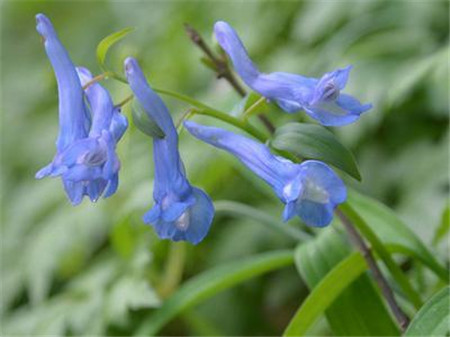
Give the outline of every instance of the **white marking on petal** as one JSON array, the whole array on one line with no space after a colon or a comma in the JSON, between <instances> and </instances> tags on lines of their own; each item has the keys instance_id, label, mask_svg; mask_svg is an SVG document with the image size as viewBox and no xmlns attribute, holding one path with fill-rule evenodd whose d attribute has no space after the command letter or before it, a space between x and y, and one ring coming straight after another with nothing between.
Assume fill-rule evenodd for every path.
<instances>
[{"instance_id":1,"label":"white marking on petal","mask_svg":"<svg viewBox=\"0 0 450 337\"><path fill-rule=\"evenodd\" d=\"M185 231L189 228L190 221L190 217L189 212L188 210L184 212L175 222L176 227L180 230Z\"/></svg>"},{"instance_id":2,"label":"white marking on petal","mask_svg":"<svg viewBox=\"0 0 450 337\"><path fill-rule=\"evenodd\" d=\"M302 199L306 199L313 202L318 203L325 204L329 203L330 199L330 197L328 191L315 183L309 179L306 179L304 183L305 183L304 195L303 193L302 198Z\"/></svg>"}]
</instances>

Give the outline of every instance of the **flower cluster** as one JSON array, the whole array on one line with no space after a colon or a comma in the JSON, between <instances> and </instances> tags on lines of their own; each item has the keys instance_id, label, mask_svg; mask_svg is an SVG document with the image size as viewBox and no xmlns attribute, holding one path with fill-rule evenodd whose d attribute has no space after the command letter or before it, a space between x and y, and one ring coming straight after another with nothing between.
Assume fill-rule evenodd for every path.
<instances>
[{"instance_id":1,"label":"flower cluster","mask_svg":"<svg viewBox=\"0 0 450 337\"><path fill-rule=\"evenodd\" d=\"M43 39L46 52L51 63L57 80L59 101L59 133L56 143L56 154L51 163L37 172L36 178L40 179L47 176L55 177L61 176L66 193L72 204L76 205L80 203L84 195L88 195L92 201L96 201L102 195L106 197L111 196L117 189L120 164L115 151L116 145L128 127L127 119L120 113L120 109L114 106L109 94L99 83L94 83L83 90L83 86L87 84L92 78L91 73L85 68L76 68L58 37L49 19L41 13L36 16L37 30ZM85 103L85 96L88 104Z\"/></svg>"},{"instance_id":2,"label":"flower cluster","mask_svg":"<svg viewBox=\"0 0 450 337\"><path fill-rule=\"evenodd\" d=\"M48 176L61 177L67 196L74 205L80 203L85 194L94 202L101 196L109 197L117 190L120 165L115 148L129 125L126 118L114 104L108 91L95 81L87 68L75 67L57 35L49 19L42 14L37 14L37 30L43 39L46 52L51 63L57 80L59 101L59 133L56 144L56 154L51 162L35 175L39 179ZM210 197L202 190L191 185L187 178L178 148L178 134L170 114L163 101L152 89L135 59L130 57L123 62L126 78L135 98L145 112L144 117L162 131L161 136L153 136L153 153L155 177L153 193L154 205L142 218L145 223L152 225L160 238L176 241L185 240L197 245L207 235L214 216L214 208ZM201 125L191 121L185 121L184 126L192 135L202 141L231 153L272 188L279 199L285 204L282 220L286 221L298 215L306 225L318 227L326 226L332 221L334 209L346 200L346 187L340 178L323 162L312 160L296 163L273 154L267 145L235 133L215 127ZM250 88L276 103L285 111L291 113L302 110L324 125L339 126L356 121L362 113L371 108L371 104L362 104L354 97L341 93L347 82L351 66L324 74L320 79L279 72L267 74L261 73L252 62L237 34L229 24L220 21L215 24L214 31L218 42L230 58L237 73Z\"/></svg>"}]
</instances>

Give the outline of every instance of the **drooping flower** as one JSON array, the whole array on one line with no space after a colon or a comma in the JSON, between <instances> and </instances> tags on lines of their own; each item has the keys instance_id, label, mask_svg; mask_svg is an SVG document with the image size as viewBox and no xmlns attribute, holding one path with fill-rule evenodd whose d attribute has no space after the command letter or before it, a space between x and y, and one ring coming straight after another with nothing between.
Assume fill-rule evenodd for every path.
<instances>
[{"instance_id":1,"label":"drooping flower","mask_svg":"<svg viewBox=\"0 0 450 337\"><path fill-rule=\"evenodd\" d=\"M183 240L196 244L203 240L210 228L214 214L214 208L210 198L204 191L191 185L186 177L184 167L178 151L178 136L174 124L167 108L162 100L150 87L136 60L132 58L127 58L124 63L125 71L129 84L135 96L149 117L153 119L166 136L162 138L153 137L153 153L155 168L154 188L153 195L155 204L143 217L144 222L153 226L160 238L176 241Z\"/></svg>"},{"instance_id":2,"label":"drooping flower","mask_svg":"<svg viewBox=\"0 0 450 337\"><path fill-rule=\"evenodd\" d=\"M333 211L338 205L346 200L346 188L341 179L325 164L319 161L308 160L298 164L272 154L267 146L246 137L215 127L201 125L191 121L185 121L184 125L189 132L198 139L229 152L236 157L251 170L272 187L279 199L286 205L283 214L283 220L287 221L297 214L307 225L319 227L327 226L333 218Z\"/></svg>"},{"instance_id":3,"label":"drooping flower","mask_svg":"<svg viewBox=\"0 0 450 337\"><path fill-rule=\"evenodd\" d=\"M112 100L108 92L99 83L93 83L83 92L82 86L91 80L92 76L86 68L75 68L66 50L59 40L50 20L42 14L38 14L36 18L37 22L37 30L43 38L45 49L53 68L57 80L59 103L59 134L56 144L57 152L52 162L38 172L36 178L61 176L66 193L73 205L80 204L84 195L88 195L92 201L96 201L104 192L104 198L111 195L117 190L120 164L115 151L116 144L126 130L128 124L126 119L113 104ZM84 103L84 96L86 96L89 106Z\"/></svg>"},{"instance_id":4,"label":"drooping flower","mask_svg":"<svg viewBox=\"0 0 450 337\"><path fill-rule=\"evenodd\" d=\"M219 21L214 26L215 35L218 42L229 56L236 71L242 79L251 89L265 97L276 102L286 112L293 113L303 109L308 115L317 120L323 125L330 126L342 126L356 121L362 113L372 108L372 104L362 104L351 95L340 93L345 87L348 79L351 66L324 74L320 79L305 77L300 75L282 72L275 72L267 74L260 72L250 59L246 50L235 30L227 22Z\"/></svg>"}]
</instances>

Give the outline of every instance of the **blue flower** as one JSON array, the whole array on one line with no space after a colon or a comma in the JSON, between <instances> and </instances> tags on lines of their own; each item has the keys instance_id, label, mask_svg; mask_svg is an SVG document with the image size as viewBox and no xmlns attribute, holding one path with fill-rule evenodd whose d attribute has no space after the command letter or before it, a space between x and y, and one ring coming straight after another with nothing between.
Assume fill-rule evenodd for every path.
<instances>
[{"instance_id":1,"label":"blue flower","mask_svg":"<svg viewBox=\"0 0 450 337\"><path fill-rule=\"evenodd\" d=\"M283 220L287 221L297 214L307 225L318 227L325 227L332 221L334 208L346 200L346 188L341 179L325 164L319 161L311 160L298 164L272 154L267 146L243 136L219 128L200 125L191 121L187 121L183 124L191 134L200 140L227 151L236 157L251 170L272 187L279 199L286 205L283 214Z\"/></svg>"},{"instance_id":2,"label":"blue flower","mask_svg":"<svg viewBox=\"0 0 450 337\"><path fill-rule=\"evenodd\" d=\"M153 92L146 80L144 75L136 60L132 58L127 58L124 65L127 78L130 86L135 96L145 111L157 124L165 134L165 138L153 138L153 154L155 166L155 173L153 197L156 204L143 217L144 222L153 226L160 238L176 241L183 240L196 244L203 240L210 228L214 214L214 208L210 198L204 191L190 185L186 177L184 168L178 150L178 136L169 112L164 103L157 94Z\"/></svg>"},{"instance_id":3,"label":"blue flower","mask_svg":"<svg viewBox=\"0 0 450 337\"><path fill-rule=\"evenodd\" d=\"M351 68L350 66L327 73L319 79L306 77L299 75L281 72L277 72L266 74L260 72L250 59L245 48L235 30L227 22L219 21L214 26L215 35L218 42L231 59L235 69L245 83L253 90L265 97L274 101L284 110L289 113L293 113L303 109L313 118L317 120L322 124L328 126L342 126L356 121L362 113L372 108L372 104L361 104L356 98L340 92L345 88Z\"/></svg>"},{"instance_id":4,"label":"blue flower","mask_svg":"<svg viewBox=\"0 0 450 337\"><path fill-rule=\"evenodd\" d=\"M116 191L118 184L118 174L120 163L115 152L116 144L122 136L128 125L126 118L120 114L119 108L115 107L109 94L104 88L97 83L91 84L84 92L82 86L91 80L92 76L86 68L75 68L67 52L59 40L50 20L42 14L38 14L36 18L37 24L37 30L43 39L46 52L51 63L57 80L59 103L59 133L56 143L57 152L51 163L36 173L37 180L47 176L55 177L61 176L66 193L72 204L76 205L80 203L84 195L88 195L92 201L96 201L104 192L104 197L108 197ZM85 105L84 99L85 95L90 106Z\"/></svg>"}]
</instances>

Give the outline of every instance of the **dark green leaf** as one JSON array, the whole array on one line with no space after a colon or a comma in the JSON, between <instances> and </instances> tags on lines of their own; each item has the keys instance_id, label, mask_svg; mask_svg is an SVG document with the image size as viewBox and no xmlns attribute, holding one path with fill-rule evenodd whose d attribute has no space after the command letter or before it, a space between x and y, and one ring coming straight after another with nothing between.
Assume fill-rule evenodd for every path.
<instances>
[{"instance_id":1,"label":"dark green leaf","mask_svg":"<svg viewBox=\"0 0 450 337\"><path fill-rule=\"evenodd\" d=\"M127 35L135 29L132 27L128 27L116 32L111 34L101 40L97 47L96 52L97 60L100 66L104 71L105 69L105 62L107 54L110 48L115 44L121 40Z\"/></svg>"},{"instance_id":2,"label":"dark green leaf","mask_svg":"<svg viewBox=\"0 0 450 337\"><path fill-rule=\"evenodd\" d=\"M159 138L161 139L165 137L165 133L163 131L153 119L147 114L145 110L140 103L135 100L132 107L132 114L133 122L139 130L148 135L154 138Z\"/></svg>"},{"instance_id":3,"label":"dark green leaf","mask_svg":"<svg viewBox=\"0 0 450 337\"><path fill-rule=\"evenodd\" d=\"M333 165L349 174L356 179L362 180L354 157L350 151L340 143L334 135L324 127L315 124L297 123L289 123L277 129L271 144L277 150L287 151L306 159L317 159Z\"/></svg>"},{"instance_id":4,"label":"dark green leaf","mask_svg":"<svg viewBox=\"0 0 450 337\"><path fill-rule=\"evenodd\" d=\"M404 336L448 336L450 332L450 287L446 286L446 287L434 295L417 313L410 324Z\"/></svg>"},{"instance_id":5,"label":"dark green leaf","mask_svg":"<svg viewBox=\"0 0 450 337\"><path fill-rule=\"evenodd\" d=\"M341 292L333 302L325 311L328 322L335 335L377 336L384 335L398 335L399 332L373 283L366 273L356 278L358 270L352 270L355 281L345 280L350 285L343 290L336 287L335 292ZM317 238L303 245L299 245L295 255L296 266L309 288L314 291L327 275L332 270L351 253L349 245L332 226L320 232ZM301 324L302 331L316 317L307 317L305 324ZM326 299L321 299L318 307L328 304ZM322 292L320 296L331 296L326 292ZM295 334L294 330L288 330L289 334Z\"/></svg>"},{"instance_id":6,"label":"dark green leaf","mask_svg":"<svg viewBox=\"0 0 450 337\"><path fill-rule=\"evenodd\" d=\"M217 267L209 270L187 282L175 292L151 318L146 320L142 326L137 331L136 335L154 335L167 323L177 315L183 311L212 296L224 290L251 278L259 275L288 265L293 262L293 253L290 251L277 251L264 254Z\"/></svg>"}]
</instances>

